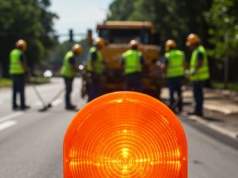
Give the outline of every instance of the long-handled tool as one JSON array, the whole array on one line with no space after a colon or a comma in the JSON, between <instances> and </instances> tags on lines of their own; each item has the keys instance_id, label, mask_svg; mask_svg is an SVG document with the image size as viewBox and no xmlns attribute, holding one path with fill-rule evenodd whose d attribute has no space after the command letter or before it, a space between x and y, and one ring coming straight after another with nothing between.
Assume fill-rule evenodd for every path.
<instances>
[{"instance_id":1,"label":"long-handled tool","mask_svg":"<svg viewBox=\"0 0 238 178\"><path fill-rule=\"evenodd\" d=\"M43 104L43 108L38 111L44 111L50 107L52 106L46 105L46 104L38 90L35 85L34 83L33 85L32 85L35 92L37 96L42 103Z\"/></svg>"},{"instance_id":2,"label":"long-handled tool","mask_svg":"<svg viewBox=\"0 0 238 178\"><path fill-rule=\"evenodd\" d=\"M52 107L52 104L51 103L60 96L65 89L66 88L62 88L50 101L46 106L44 109L43 107L41 111L46 111L47 109Z\"/></svg>"},{"instance_id":3,"label":"long-handled tool","mask_svg":"<svg viewBox=\"0 0 238 178\"><path fill-rule=\"evenodd\" d=\"M65 89L66 88L64 88L60 90L50 101L46 106L45 104L43 108L38 111L43 112L47 110L52 107L52 104L51 104L54 100L58 98Z\"/></svg>"},{"instance_id":4,"label":"long-handled tool","mask_svg":"<svg viewBox=\"0 0 238 178\"><path fill-rule=\"evenodd\" d=\"M44 112L45 111L52 107L52 104L51 103L57 98L58 98L65 89L64 88L59 91L50 101L47 105L46 103L43 99L36 87L37 86L33 85L33 88L36 94L42 103L43 104L43 108L39 109L40 112Z\"/></svg>"}]
</instances>

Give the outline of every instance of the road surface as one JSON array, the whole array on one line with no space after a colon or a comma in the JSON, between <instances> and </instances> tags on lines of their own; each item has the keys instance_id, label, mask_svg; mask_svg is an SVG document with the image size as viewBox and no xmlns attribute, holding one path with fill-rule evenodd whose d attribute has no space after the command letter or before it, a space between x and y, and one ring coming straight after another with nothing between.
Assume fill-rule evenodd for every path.
<instances>
[{"instance_id":1,"label":"road surface","mask_svg":"<svg viewBox=\"0 0 238 178\"><path fill-rule=\"evenodd\" d=\"M33 107L27 111L17 111L13 112L11 109L11 89L0 89L0 174L0 178L63 178L63 174L62 151L64 135L69 124L76 112L68 111L64 110L64 98L63 94L52 103L53 107L45 112L37 111L43 107L42 102L40 102L31 85L26 88L27 103ZM238 141L222 135L197 122L185 117L180 116L180 120L185 130L187 136L189 149L189 178L238 178ZM36 86L46 104L63 88L63 79L52 79L52 83L40 86ZM82 108L86 103L86 99L80 99L80 79L77 78L74 83L74 88L72 101Z\"/></svg>"}]
</instances>

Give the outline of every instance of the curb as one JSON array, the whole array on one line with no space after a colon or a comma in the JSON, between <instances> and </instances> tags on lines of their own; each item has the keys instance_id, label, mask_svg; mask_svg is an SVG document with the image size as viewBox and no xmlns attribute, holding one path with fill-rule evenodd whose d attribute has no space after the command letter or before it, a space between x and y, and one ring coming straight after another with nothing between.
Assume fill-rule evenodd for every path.
<instances>
[{"instance_id":1,"label":"curb","mask_svg":"<svg viewBox=\"0 0 238 178\"><path fill-rule=\"evenodd\" d=\"M217 105L207 104L205 102L204 106L204 110L205 109L218 112L225 114L225 115L238 114L238 109L237 111L235 110L230 109L222 107L216 106Z\"/></svg>"},{"instance_id":2,"label":"curb","mask_svg":"<svg viewBox=\"0 0 238 178\"><path fill-rule=\"evenodd\" d=\"M234 132L229 130L217 125L212 123L205 120L201 117L197 116L185 116L192 120L197 122L198 123L202 124L209 128L214 130L222 134L237 140L238 138L238 132Z\"/></svg>"}]
</instances>

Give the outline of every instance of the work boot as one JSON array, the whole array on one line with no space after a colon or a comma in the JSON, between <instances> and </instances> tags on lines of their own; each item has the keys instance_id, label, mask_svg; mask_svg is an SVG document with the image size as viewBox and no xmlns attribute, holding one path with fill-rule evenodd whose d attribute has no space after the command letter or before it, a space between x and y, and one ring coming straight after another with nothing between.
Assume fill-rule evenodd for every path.
<instances>
[{"instance_id":1,"label":"work boot","mask_svg":"<svg viewBox=\"0 0 238 178\"><path fill-rule=\"evenodd\" d=\"M75 105L68 105L64 108L67 110L77 110Z\"/></svg>"},{"instance_id":2,"label":"work boot","mask_svg":"<svg viewBox=\"0 0 238 178\"><path fill-rule=\"evenodd\" d=\"M13 105L12 109L15 110L19 110L21 108L17 105Z\"/></svg>"},{"instance_id":3,"label":"work boot","mask_svg":"<svg viewBox=\"0 0 238 178\"><path fill-rule=\"evenodd\" d=\"M196 115L202 117L203 117L203 113L200 111L196 111L192 112L189 112L188 115Z\"/></svg>"},{"instance_id":4,"label":"work boot","mask_svg":"<svg viewBox=\"0 0 238 178\"><path fill-rule=\"evenodd\" d=\"M30 109L30 106L26 105L22 106L20 106L22 107L19 109L24 110Z\"/></svg>"}]
</instances>

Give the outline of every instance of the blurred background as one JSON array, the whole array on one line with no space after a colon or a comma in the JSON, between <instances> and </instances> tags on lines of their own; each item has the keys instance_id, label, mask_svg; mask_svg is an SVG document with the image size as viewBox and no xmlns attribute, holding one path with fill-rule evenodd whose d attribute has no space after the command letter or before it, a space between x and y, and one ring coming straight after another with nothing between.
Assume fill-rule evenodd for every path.
<instances>
[{"instance_id":1,"label":"blurred background","mask_svg":"<svg viewBox=\"0 0 238 178\"><path fill-rule=\"evenodd\" d=\"M191 33L196 33L201 37L203 45L207 48L209 56L209 61L211 76L211 80L207 83L207 87L223 88L227 89L238 90L238 74L236 71L238 64L238 21L237 17L238 13L238 4L236 0L202 0L198 1L190 0L165 0L161 1L155 0L106 0L98 2L95 0L84 1L70 0L66 1L60 0L0 0L0 69L1 79L0 86L7 85L9 76L8 70L9 66L9 53L15 46L15 42L19 39L25 39L28 45L28 49L26 53L28 65L29 65L33 76L43 76L46 71L49 73L45 76L57 76L65 53L69 50L74 43L80 43L84 50L79 59L79 64L85 61L89 47L86 42L87 34L87 29L92 29L93 37L97 36L95 26L100 22L107 20L128 20L151 21L155 24L156 29L159 33L160 49L161 49L160 56L164 56L164 44L167 39L174 39L177 43L178 48L185 51L189 60L190 52L185 45L187 35Z\"/></svg>"}]
</instances>

